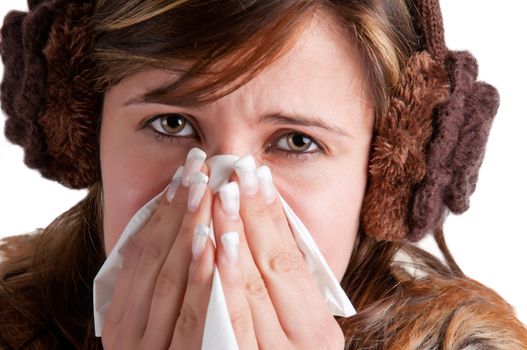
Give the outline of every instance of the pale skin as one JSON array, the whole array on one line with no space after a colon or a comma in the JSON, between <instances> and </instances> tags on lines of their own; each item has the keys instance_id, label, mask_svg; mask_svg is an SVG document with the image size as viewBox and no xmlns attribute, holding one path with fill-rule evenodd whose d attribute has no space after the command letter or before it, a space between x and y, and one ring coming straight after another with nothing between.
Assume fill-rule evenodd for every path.
<instances>
[{"instance_id":1,"label":"pale skin","mask_svg":"<svg viewBox=\"0 0 527 350\"><path fill-rule=\"evenodd\" d=\"M127 101L172 78L170 73L158 70L147 70L128 77L107 91L104 102L100 141L102 178L104 190L104 236L106 253L110 252L130 218L149 200L165 188L191 148L200 147L209 157L220 154L253 155L257 166L267 165L272 171L274 186L308 228L337 278L342 278L351 254L359 223L359 213L366 185L368 160L374 116L363 79L360 65L353 46L330 17L322 13L313 17L291 49L245 85L221 99L193 108L147 103L125 105ZM320 295L296 245L278 200L267 203L261 190L252 195L242 192L239 213L228 217L218 195L207 189L196 210L188 210L188 187L180 185L171 201L164 197L153 216L124 251L125 262L119 277L102 338L105 348L200 349L214 261L217 263L237 341L241 349L343 348L343 334ZM193 234L198 223L207 226L211 219L214 223L217 248L209 241L197 255L192 248ZM240 242L233 258L226 255L221 235L232 230L238 233ZM186 126L176 134L169 133L155 116L170 113L172 120L186 120ZM264 118L275 113L285 116L302 116L318 125L285 118ZM287 138L292 133L304 142L301 147ZM235 176L231 179L244 188L243 179ZM201 169L207 175L207 166Z\"/></svg>"}]
</instances>

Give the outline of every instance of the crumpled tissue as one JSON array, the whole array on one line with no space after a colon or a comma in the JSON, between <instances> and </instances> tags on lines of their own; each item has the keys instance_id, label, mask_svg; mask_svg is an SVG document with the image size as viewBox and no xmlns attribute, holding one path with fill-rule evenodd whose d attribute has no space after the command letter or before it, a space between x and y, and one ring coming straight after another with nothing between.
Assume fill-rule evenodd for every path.
<instances>
[{"instance_id":1,"label":"crumpled tissue","mask_svg":"<svg viewBox=\"0 0 527 350\"><path fill-rule=\"evenodd\" d=\"M297 244L304 255L309 272L314 278L320 292L333 315L347 317L354 315L355 311L350 301L332 272L308 230L282 197L279 195L282 206ZM133 216L96 276L94 280L94 319L96 336L100 337L108 310L111 303L116 281L123 259L120 251L130 238L144 226L153 213L164 192L162 192L147 203ZM218 271L215 266L213 277L212 287L207 312L202 345L202 349L238 349ZM232 155L218 155L206 160L210 171L209 186L214 193L224 184L226 183L234 170L234 162L240 158ZM214 234L212 221L209 228L212 241L214 242Z\"/></svg>"}]
</instances>

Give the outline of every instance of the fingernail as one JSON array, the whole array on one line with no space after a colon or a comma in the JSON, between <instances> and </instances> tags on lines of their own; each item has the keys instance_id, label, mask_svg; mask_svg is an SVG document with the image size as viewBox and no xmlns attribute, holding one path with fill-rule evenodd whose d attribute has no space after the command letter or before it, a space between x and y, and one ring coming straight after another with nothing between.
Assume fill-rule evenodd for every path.
<instances>
[{"instance_id":1,"label":"fingernail","mask_svg":"<svg viewBox=\"0 0 527 350\"><path fill-rule=\"evenodd\" d=\"M220 187L219 191L222 209L228 217L232 219L236 219L239 215L240 205L240 197L238 184L235 182L230 182Z\"/></svg>"},{"instance_id":2,"label":"fingernail","mask_svg":"<svg viewBox=\"0 0 527 350\"><path fill-rule=\"evenodd\" d=\"M188 187L190 184L190 179L194 173L199 172L203 165L207 155L204 151L198 148L192 148L189 152L187 156L185 165L184 170L182 176L182 182L183 186Z\"/></svg>"},{"instance_id":3,"label":"fingernail","mask_svg":"<svg viewBox=\"0 0 527 350\"><path fill-rule=\"evenodd\" d=\"M171 203L177 190L177 189L181 183L182 174L184 170L184 166L180 166L177 170L170 183L166 192L166 198L169 203Z\"/></svg>"},{"instance_id":4,"label":"fingernail","mask_svg":"<svg viewBox=\"0 0 527 350\"><path fill-rule=\"evenodd\" d=\"M258 169L257 174L259 181L259 185L263 195L266 204L272 204L276 196L275 194L275 190L270 169L264 165Z\"/></svg>"},{"instance_id":5,"label":"fingernail","mask_svg":"<svg viewBox=\"0 0 527 350\"><path fill-rule=\"evenodd\" d=\"M195 229L193 238L192 243L192 254L194 259L197 260L201 255L205 248L209 233L209 229L208 227L201 224L198 224Z\"/></svg>"},{"instance_id":6,"label":"fingernail","mask_svg":"<svg viewBox=\"0 0 527 350\"><path fill-rule=\"evenodd\" d=\"M234 163L234 168L238 177L240 180L240 192L246 195L250 196L255 194L258 190L258 178L256 172L256 167L254 159L250 154L240 159Z\"/></svg>"},{"instance_id":7,"label":"fingernail","mask_svg":"<svg viewBox=\"0 0 527 350\"><path fill-rule=\"evenodd\" d=\"M198 172L193 174L190 180L190 185L189 190L187 207L189 212L195 212L199 206L205 192L207 184L209 179L208 176L201 172Z\"/></svg>"},{"instance_id":8,"label":"fingernail","mask_svg":"<svg viewBox=\"0 0 527 350\"><path fill-rule=\"evenodd\" d=\"M236 262L238 258L239 239L239 235L237 231L225 232L221 237L222 244L226 253L228 261L232 263Z\"/></svg>"}]
</instances>

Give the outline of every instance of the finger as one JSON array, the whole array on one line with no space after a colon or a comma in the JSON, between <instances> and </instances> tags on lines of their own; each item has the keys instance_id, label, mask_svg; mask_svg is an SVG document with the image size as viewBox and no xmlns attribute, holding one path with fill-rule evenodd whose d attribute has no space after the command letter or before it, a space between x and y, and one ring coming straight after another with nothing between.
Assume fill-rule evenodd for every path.
<instances>
[{"instance_id":1,"label":"finger","mask_svg":"<svg viewBox=\"0 0 527 350\"><path fill-rule=\"evenodd\" d=\"M174 176L173 180L166 190L164 195L154 212L142 229L134 235L130 239L122 249L123 261L116 283L116 287L105 324L105 328L115 329L114 335L117 336L117 329L124 319L124 315L134 307L138 308L136 312L146 314L144 302L136 306L129 303L135 291L135 300L139 291L143 292L149 287L148 278L143 275L147 267L155 271L159 267L164 255L168 254L168 250L175 238L173 227L179 226L184 214L183 205L187 190L180 185L183 167L180 167ZM127 328L127 339L139 337L143 332L134 332L135 336L130 335L132 328ZM171 196L172 202L166 201L166 196ZM153 263L157 254L157 264ZM163 241L165 245L158 244Z\"/></svg>"},{"instance_id":2,"label":"finger","mask_svg":"<svg viewBox=\"0 0 527 350\"><path fill-rule=\"evenodd\" d=\"M189 211L187 205L187 213L183 219L176 239L158 275L150 309L148 322L144 337L147 344L157 343L162 344L161 348L166 348L170 342L187 286L189 264L191 263L191 249L194 233L196 227L208 227L211 219L211 211L212 195L207 187L207 177L202 173L198 173L191 177L188 204L197 202L198 206L195 212ZM203 198L193 199L193 194L199 193L203 190Z\"/></svg>"},{"instance_id":3,"label":"finger","mask_svg":"<svg viewBox=\"0 0 527 350\"><path fill-rule=\"evenodd\" d=\"M190 179L193 174L201 170L207 155L205 152L200 149L195 147L190 150L188 154L186 159L185 168L182 174L182 182L183 186L188 187L190 184Z\"/></svg>"},{"instance_id":4,"label":"finger","mask_svg":"<svg viewBox=\"0 0 527 350\"><path fill-rule=\"evenodd\" d=\"M204 194L207 186L208 178L204 173L198 171L200 167L207 171L207 167L204 163L206 154L198 148L192 148L189 153L185 165L177 181L181 180L181 184L177 188L174 198L169 187L166 194L166 212L161 211L161 217L157 220L153 219L157 224L143 249L142 257L139 261L134 276L135 285L130 295L124 326L127 330L143 334L148 323L152 299L157 286L160 271L171 249L178 241L177 237L181 236L181 240L190 242L193 229L197 222L194 213ZM179 284L179 294L183 293L185 287L186 273ZM193 173L190 178L195 178L199 181L187 181L189 188L184 182L189 173L189 168ZM186 263L177 267L187 272L188 267L188 258ZM210 221L210 202L209 210L205 212L206 218L200 217L204 220ZM162 274L162 279L170 275L170 271ZM183 231L189 233L181 235ZM193 202L193 207L189 206Z\"/></svg>"},{"instance_id":5,"label":"finger","mask_svg":"<svg viewBox=\"0 0 527 350\"><path fill-rule=\"evenodd\" d=\"M185 167L179 169L165 192L165 196L160 202L156 210L145 225L130 241L128 245L132 253L128 255L125 248L124 259L129 270L133 270L133 278L126 280L122 289L128 289L128 297L124 299L127 303L121 303L120 310L115 311L116 319L121 319L120 324L127 339L134 339L142 336L147 323L151 300L159 272L176 237L187 209L187 200L190 190L186 187L181 185L184 175L189 172L185 168L196 169L200 162L203 167L204 157L198 158L192 155L203 151L193 148L189 153Z\"/></svg>"},{"instance_id":6,"label":"finger","mask_svg":"<svg viewBox=\"0 0 527 350\"><path fill-rule=\"evenodd\" d=\"M223 194L224 202L228 210L232 210L230 220L226 222L221 214L225 214L222 210L218 208L220 203L216 203L216 210L220 211L216 217L215 234L216 232L217 242L222 242L217 246L218 258L218 267L226 300L231 322L239 347L243 349L257 349L256 335L253 324L251 311L245 293L245 286L243 273L239 263L239 249L240 235L236 230L241 229L238 213L235 212L239 210L239 191L236 183L233 182L222 187L220 190Z\"/></svg>"},{"instance_id":7,"label":"finger","mask_svg":"<svg viewBox=\"0 0 527 350\"><path fill-rule=\"evenodd\" d=\"M208 237L209 233L208 227L200 224L196 226L192 243L192 258L189 268L187 285L182 305L178 315L177 320L171 341L170 349L200 349L202 342L205 322L212 284L212 279L214 267L214 249L212 243ZM168 348L164 345L163 349Z\"/></svg>"},{"instance_id":8,"label":"finger","mask_svg":"<svg viewBox=\"0 0 527 350\"><path fill-rule=\"evenodd\" d=\"M236 182L232 182L221 187L219 191L219 197L214 197L213 208L213 222L217 242L222 242L217 249L217 263L231 320L240 348L251 348L255 345L252 339L256 338L257 342L256 346L263 348L283 348L283 344L287 340L281 326L262 278L254 262L246 240L242 221L239 215L239 190ZM225 232L237 232L239 244L238 249L225 250L225 243L233 242L220 235ZM237 259L228 259L227 251L238 251Z\"/></svg>"},{"instance_id":9,"label":"finger","mask_svg":"<svg viewBox=\"0 0 527 350\"><path fill-rule=\"evenodd\" d=\"M241 195L241 207L240 211L245 230L246 237L255 262L264 280L282 327L290 339L302 335L310 329L309 325L327 322L335 322L308 270L302 254L297 246L274 187L269 169L263 165L257 174L252 157L248 156L235 163L236 173L241 183L240 187L248 189ZM251 188L255 176L258 180L259 190L255 193Z\"/></svg>"}]
</instances>

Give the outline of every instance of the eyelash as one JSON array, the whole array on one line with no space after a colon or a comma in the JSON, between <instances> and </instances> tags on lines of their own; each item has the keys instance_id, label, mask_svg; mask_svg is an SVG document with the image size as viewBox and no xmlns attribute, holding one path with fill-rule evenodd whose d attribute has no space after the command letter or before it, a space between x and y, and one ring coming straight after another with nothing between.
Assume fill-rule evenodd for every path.
<instances>
[{"instance_id":1,"label":"eyelash","mask_svg":"<svg viewBox=\"0 0 527 350\"><path fill-rule=\"evenodd\" d=\"M310 136L304 133L289 129L283 132L278 135L278 140L268 145L273 147L276 152L279 152L287 158L305 160L324 152L324 148ZM153 127L153 123L161 120L161 118L172 115L178 115L193 128L195 133L198 133L196 128L191 121L190 118L185 115L178 113L166 114L157 115L145 121L140 128L141 129L147 128L148 130L152 132L157 139L162 142L173 142L180 143L187 139L193 136L172 136L159 131ZM314 151L302 152L303 151L298 152L281 149L274 146L284 137L285 137L291 134L296 134L307 138L318 148Z\"/></svg>"}]
</instances>

